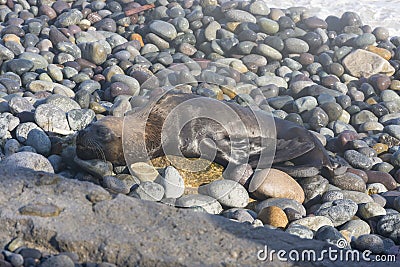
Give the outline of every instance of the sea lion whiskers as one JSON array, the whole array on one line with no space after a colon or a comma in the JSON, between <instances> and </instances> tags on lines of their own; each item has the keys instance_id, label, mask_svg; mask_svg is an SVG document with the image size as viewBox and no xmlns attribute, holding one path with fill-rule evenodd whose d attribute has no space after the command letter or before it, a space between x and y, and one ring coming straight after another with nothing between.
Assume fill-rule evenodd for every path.
<instances>
[{"instance_id":1,"label":"sea lion whiskers","mask_svg":"<svg viewBox=\"0 0 400 267\"><path fill-rule=\"evenodd\" d=\"M100 144L95 140L91 138L87 138L85 143L91 147L93 147L94 152L95 151L97 158L98 158L105 162L107 161L106 158L104 151L102 149Z\"/></svg>"}]
</instances>

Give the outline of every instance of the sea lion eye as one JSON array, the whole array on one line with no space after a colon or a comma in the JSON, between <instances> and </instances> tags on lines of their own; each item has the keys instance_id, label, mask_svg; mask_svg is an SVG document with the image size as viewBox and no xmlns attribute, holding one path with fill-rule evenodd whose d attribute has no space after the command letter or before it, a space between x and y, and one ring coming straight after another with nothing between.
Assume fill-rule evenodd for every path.
<instances>
[{"instance_id":1,"label":"sea lion eye","mask_svg":"<svg viewBox=\"0 0 400 267\"><path fill-rule=\"evenodd\" d=\"M106 138L110 136L110 131L108 129L103 127L99 127L97 130L97 135L102 138Z\"/></svg>"}]
</instances>

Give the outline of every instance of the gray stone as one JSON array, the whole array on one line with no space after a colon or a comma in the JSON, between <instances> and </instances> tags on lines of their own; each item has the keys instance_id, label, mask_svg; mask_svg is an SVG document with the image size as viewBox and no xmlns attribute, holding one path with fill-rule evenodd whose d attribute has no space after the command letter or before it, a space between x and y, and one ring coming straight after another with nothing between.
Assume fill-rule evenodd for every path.
<instances>
[{"instance_id":1,"label":"gray stone","mask_svg":"<svg viewBox=\"0 0 400 267\"><path fill-rule=\"evenodd\" d=\"M231 21L238 22L247 22L256 23L256 19L253 15L248 12L241 10L233 9L226 12L225 13L225 18Z\"/></svg>"},{"instance_id":2,"label":"gray stone","mask_svg":"<svg viewBox=\"0 0 400 267\"><path fill-rule=\"evenodd\" d=\"M39 265L42 267L74 267L75 265L71 258L66 255L55 255L57 256L52 256L45 260Z\"/></svg>"},{"instance_id":3,"label":"gray stone","mask_svg":"<svg viewBox=\"0 0 400 267\"><path fill-rule=\"evenodd\" d=\"M48 136L47 135L43 130L39 129L33 129L28 133L27 138L25 144L32 147L40 154L47 156L49 155L51 148L51 142Z\"/></svg>"},{"instance_id":4,"label":"gray stone","mask_svg":"<svg viewBox=\"0 0 400 267\"><path fill-rule=\"evenodd\" d=\"M350 220L356 213L358 209L358 208L357 204L353 201L348 199L345 199L341 200L336 200L332 202L326 202L321 205L315 213L315 215L321 216L325 216L328 218L330 218L333 223L334 226L338 226L343 224Z\"/></svg>"},{"instance_id":5,"label":"gray stone","mask_svg":"<svg viewBox=\"0 0 400 267\"><path fill-rule=\"evenodd\" d=\"M169 166L165 168L163 176L158 176L158 177L155 182L156 182L162 185L164 189L164 198L178 198L182 196L184 192L184 181L182 177L176 169L173 166Z\"/></svg>"},{"instance_id":6,"label":"gray stone","mask_svg":"<svg viewBox=\"0 0 400 267\"><path fill-rule=\"evenodd\" d=\"M373 163L370 158L362 154L357 151L353 150L348 150L344 153L344 157L348 163L350 163L353 167L362 169L366 170L370 169L373 165Z\"/></svg>"},{"instance_id":7,"label":"gray stone","mask_svg":"<svg viewBox=\"0 0 400 267\"><path fill-rule=\"evenodd\" d=\"M382 239L377 235L373 234L365 234L367 235L362 235L360 236L353 242L352 243L357 250L363 251L368 250L375 254L379 254L383 252L384 248L384 244Z\"/></svg>"},{"instance_id":8,"label":"gray stone","mask_svg":"<svg viewBox=\"0 0 400 267\"><path fill-rule=\"evenodd\" d=\"M34 243L39 241L44 251L54 251L54 241L61 245L60 250L74 252L82 259L91 262L107 262L120 266L124 265L133 266L139 262L141 266L168 265L186 265L195 266L231 264L234 259L235 265L248 266L256 266L261 265L255 254L267 244L269 250L295 250L300 252L306 249L315 249L317 254L330 247L335 248L324 242L299 238L280 231L270 230L263 227L254 228L250 225L234 222L220 216L215 216L183 209L177 209L156 203L143 201L119 194L113 198L101 187L88 182L62 178L57 175L46 175L24 171L10 172L0 168L0 209L2 210L0 234L0 243L4 248L10 241L10 233L15 233L18 229L29 247L34 247ZM59 216L47 219L26 215L27 220L22 220L18 208L30 204L34 198L45 203L51 203L64 209ZM329 266L335 266L325 254L325 259L317 263ZM295 264L274 262L275 266L293 266ZM296 262L296 266L309 266L309 262ZM357 266L365 262L350 263L346 266ZM98 247L107 239L107 246ZM29 226L35 225L34 233ZM190 259L185 257L181 255L190 255ZM238 259L234 255L241 255Z\"/></svg>"},{"instance_id":9,"label":"gray stone","mask_svg":"<svg viewBox=\"0 0 400 267\"><path fill-rule=\"evenodd\" d=\"M0 164L1 169L5 169L10 172L14 172L21 168L31 169L31 170L48 172L49 173L54 173L54 170L48 159L43 156L42 155L30 152L19 152L11 155L4 159Z\"/></svg>"},{"instance_id":10,"label":"gray stone","mask_svg":"<svg viewBox=\"0 0 400 267\"><path fill-rule=\"evenodd\" d=\"M167 22L159 20L154 20L149 26L151 32L158 35L159 36L166 39L168 41L174 40L177 35L177 32L174 26L171 24Z\"/></svg>"},{"instance_id":11,"label":"gray stone","mask_svg":"<svg viewBox=\"0 0 400 267\"><path fill-rule=\"evenodd\" d=\"M57 134L67 135L71 133L70 127L69 127L65 112L59 108L51 104L42 104L36 108L35 115L34 115L36 123L44 130L50 132L59 133Z\"/></svg>"},{"instance_id":12,"label":"gray stone","mask_svg":"<svg viewBox=\"0 0 400 267\"><path fill-rule=\"evenodd\" d=\"M83 129L93 121L95 117L95 113L93 110L89 109L73 109L75 110L71 110L67 113L67 117L70 128L74 131L78 131Z\"/></svg>"},{"instance_id":13,"label":"gray stone","mask_svg":"<svg viewBox=\"0 0 400 267\"><path fill-rule=\"evenodd\" d=\"M249 197L248 193L244 187L237 182L230 180L217 180L205 185L199 187L198 192L201 194L207 195L218 200L223 206L229 207L233 207L242 208L248 205Z\"/></svg>"},{"instance_id":14,"label":"gray stone","mask_svg":"<svg viewBox=\"0 0 400 267\"><path fill-rule=\"evenodd\" d=\"M215 199L209 196L203 195L185 195L176 200L178 201L174 204L178 207L188 207L186 208L199 206L203 208L209 213L213 214L217 214L221 213L223 209L222 208L221 204Z\"/></svg>"},{"instance_id":15,"label":"gray stone","mask_svg":"<svg viewBox=\"0 0 400 267\"><path fill-rule=\"evenodd\" d=\"M307 227L303 225L297 224L292 224L284 231L286 232L299 237L303 239L313 239L314 234L312 230Z\"/></svg>"},{"instance_id":16,"label":"gray stone","mask_svg":"<svg viewBox=\"0 0 400 267\"><path fill-rule=\"evenodd\" d=\"M142 200L155 201L159 201L163 198L164 194L164 190L163 186L157 183L149 181L145 181L147 182L143 182L138 185L134 186L134 187L129 195L133 197L138 198Z\"/></svg>"}]
</instances>

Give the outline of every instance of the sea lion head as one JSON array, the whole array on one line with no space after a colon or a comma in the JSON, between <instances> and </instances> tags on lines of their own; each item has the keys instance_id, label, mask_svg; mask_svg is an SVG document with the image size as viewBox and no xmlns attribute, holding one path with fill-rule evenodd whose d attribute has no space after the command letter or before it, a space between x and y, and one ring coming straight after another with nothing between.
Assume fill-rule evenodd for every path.
<instances>
[{"instance_id":1,"label":"sea lion head","mask_svg":"<svg viewBox=\"0 0 400 267\"><path fill-rule=\"evenodd\" d=\"M84 160L97 159L101 159L122 165L125 164L124 156L122 146L122 138L123 118L110 116L107 116L93 123L78 133L76 141L76 152L78 157Z\"/></svg>"}]
</instances>

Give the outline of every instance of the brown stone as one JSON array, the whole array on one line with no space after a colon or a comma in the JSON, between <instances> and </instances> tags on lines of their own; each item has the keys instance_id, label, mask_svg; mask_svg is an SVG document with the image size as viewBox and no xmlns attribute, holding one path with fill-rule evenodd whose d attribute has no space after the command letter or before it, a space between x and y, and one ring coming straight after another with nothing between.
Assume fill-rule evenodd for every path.
<instances>
[{"instance_id":1,"label":"brown stone","mask_svg":"<svg viewBox=\"0 0 400 267\"><path fill-rule=\"evenodd\" d=\"M372 147L377 153L379 155L383 153L388 151L389 148L388 145L382 143L378 143L376 144Z\"/></svg>"},{"instance_id":2,"label":"brown stone","mask_svg":"<svg viewBox=\"0 0 400 267\"><path fill-rule=\"evenodd\" d=\"M390 89L397 91L399 91L400 89L400 80L392 80L391 82Z\"/></svg>"},{"instance_id":3,"label":"brown stone","mask_svg":"<svg viewBox=\"0 0 400 267\"><path fill-rule=\"evenodd\" d=\"M391 52L383 48L380 48L372 45L367 47L367 50L376 54L387 60L390 60L392 55L391 56Z\"/></svg>"},{"instance_id":4,"label":"brown stone","mask_svg":"<svg viewBox=\"0 0 400 267\"><path fill-rule=\"evenodd\" d=\"M369 79L370 84L376 89L382 91L388 89L391 84L391 80L390 79L387 75L381 74L374 74L376 75L372 75Z\"/></svg>"},{"instance_id":5,"label":"brown stone","mask_svg":"<svg viewBox=\"0 0 400 267\"><path fill-rule=\"evenodd\" d=\"M130 39L131 39L132 42L134 40L139 41L141 47L145 46L144 45L143 39L141 35L136 33L135 33L133 34L132 34Z\"/></svg>"},{"instance_id":6,"label":"brown stone","mask_svg":"<svg viewBox=\"0 0 400 267\"><path fill-rule=\"evenodd\" d=\"M358 176L360 176L364 181L365 182L369 181L368 180L368 177L365 171L359 169L349 168L345 171L347 172L355 174Z\"/></svg>"},{"instance_id":7,"label":"brown stone","mask_svg":"<svg viewBox=\"0 0 400 267\"><path fill-rule=\"evenodd\" d=\"M258 171L254 174L249 186L249 192L253 193L256 198L261 199L265 199L270 197L275 198L287 198L295 200L303 204L305 197L304 192L300 185L289 175L279 170L275 169L264 169Z\"/></svg>"},{"instance_id":8,"label":"brown stone","mask_svg":"<svg viewBox=\"0 0 400 267\"><path fill-rule=\"evenodd\" d=\"M276 206L270 206L262 209L258 214L257 218L263 222L265 224L280 228L284 228L286 227L288 223L288 219L284 211L280 208Z\"/></svg>"},{"instance_id":9,"label":"brown stone","mask_svg":"<svg viewBox=\"0 0 400 267\"><path fill-rule=\"evenodd\" d=\"M366 171L365 171L368 177L368 183L380 183L384 185L388 190L394 190L397 186L395 179L388 173L384 172L368 170Z\"/></svg>"}]
</instances>

